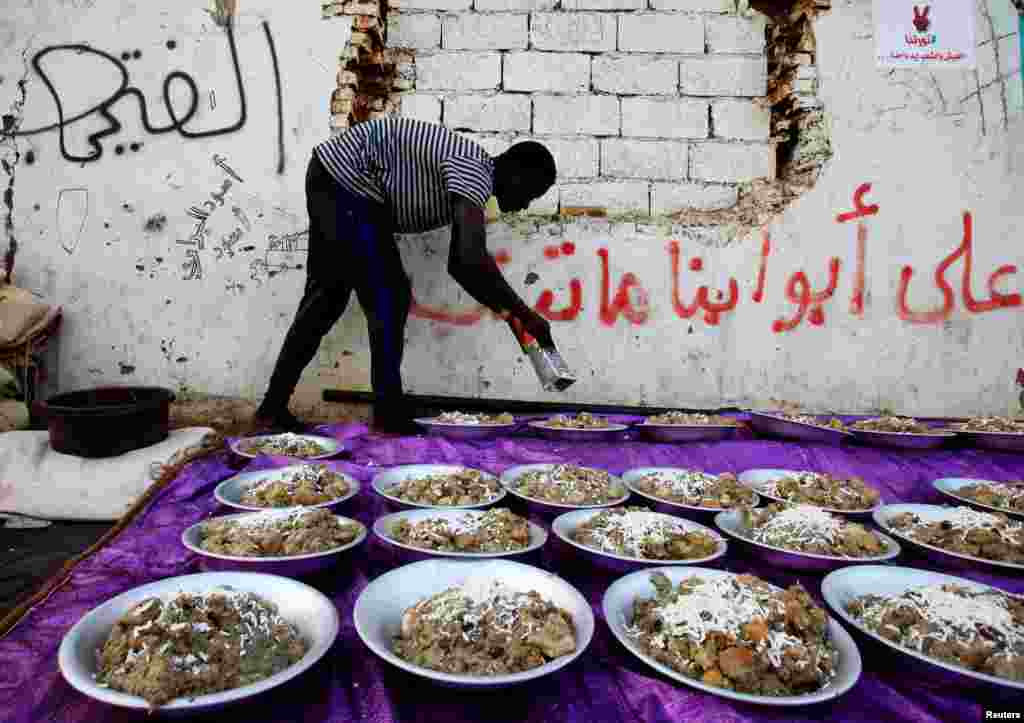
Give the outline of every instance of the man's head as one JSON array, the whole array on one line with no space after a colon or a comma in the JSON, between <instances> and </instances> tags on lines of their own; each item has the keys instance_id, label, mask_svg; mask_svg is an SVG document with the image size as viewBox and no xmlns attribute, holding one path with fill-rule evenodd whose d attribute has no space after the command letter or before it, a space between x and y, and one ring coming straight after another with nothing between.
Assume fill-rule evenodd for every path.
<instances>
[{"instance_id":1,"label":"man's head","mask_svg":"<svg viewBox=\"0 0 1024 723\"><path fill-rule=\"evenodd\" d=\"M501 212L514 212L524 210L531 201L544 195L554 183L556 175L555 161L546 147L534 141L523 141L515 144L503 153L495 158L495 186L494 193Z\"/></svg>"}]
</instances>

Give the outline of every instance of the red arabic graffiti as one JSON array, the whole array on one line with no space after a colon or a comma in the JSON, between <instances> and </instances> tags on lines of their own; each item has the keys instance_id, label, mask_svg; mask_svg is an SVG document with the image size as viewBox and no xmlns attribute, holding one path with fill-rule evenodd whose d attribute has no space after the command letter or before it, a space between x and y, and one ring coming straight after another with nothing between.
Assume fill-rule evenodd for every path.
<instances>
[{"instance_id":1,"label":"red arabic graffiti","mask_svg":"<svg viewBox=\"0 0 1024 723\"><path fill-rule=\"evenodd\" d=\"M823 304L832 297L837 287L841 261L833 256L829 264L829 279L827 287L819 292L814 292L805 271L799 271L793 274L788 281L785 290L786 298L799 307L790 319L776 319L773 323L772 328L774 332L779 333L795 329L806 317L811 324L818 326L823 325L825 320Z\"/></svg>"},{"instance_id":2,"label":"red arabic graffiti","mask_svg":"<svg viewBox=\"0 0 1024 723\"><path fill-rule=\"evenodd\" d=\"M458 326L471 326L482 320L489 311L486 307L480 306L470 310L452 311L447 309L428 306L420 303L413 294L409 314L414 317L434 321L447 323ZM508 264L511 260L511 255L506 249L500 249L492 255L499 267Z\"/></svg>"},{"instance_id":3,"label":"red arabic graffiti","mask_svg":"<svg viewBox=\"0 0 1024 723\"><path fill-rule=\"evenodd\" d=\"M917 311L910 309L907 299L910 282L915 272L910 265L902 267L897 303L899 317L905 321L917 324L939 323L948 319L955 308L955 292L945 276L947 270L962 257L961 292L966 309L972 313L984 313L1001 308L1019 307L1022 303L1022 296L1018 293L1004 294L995 288L1001 278L1018 272L1015 265L1002 265L989 275L986 285L990 298L982 301L977 301L973 295L971 280L973 265L973 218L970 212L963 212L963 236L960 245L939 263L934 274L935 284L942 294L943 300L941 307L925 311Z\"/></svg>"},{"instance_id":4,"label":"red arabic graffiti","mask_svg":"<svg viewBox=\"0 0 1024 723\"><path fill-rule=\"evenodd\" d=\"M752 295L752 300L756 303L761 303L764 298L768 257L771 251L771 243L768 231L764 229L762 243L760 264L757 279L756 289Z\"/></svg>"},{"instance_id":5,"label":"red arabic graffiti","mask_svg":"<svg viewBox=\"0 0 1024 723\"><path fill-rule=\"evenodd\" d=\"M946 275L953 265L963 260L959 292L966 312L976 314L1024 305L1021 294L998 290L1019 269L1014 264L999 265L986 279L987 298L977 299L973 292L973 219L970 212L963 213L963 236L959 245L938 264L932 277L943 301L933 309L912 309L908 300L910 283L916 272L911 265L901 268L896 311L901 320L915 324L935 324L947 320L955 310L957 293ZM696 277L705 270L705 261L697 255L684 260L683 243L673 239L667 245L672 310L680 320L700 318L710 327L720 325L723 315L736 309L742 297L737 279L729 277L726 289L711 289ZM829 257L825 286L815 291L806 269L790 273L782 289L784 298L793 307L791 315L774 319L771 327L774 333L791 332L804 325L823 326L826 321L825 305L836 295L843 265L839 257ZM636 273L625 271L613 292L609 249L598 248L600 280L598 318L605 326L614 326L623 318L631 325L642 325L650 321L651 307L650 297ZM853 317L863 317L865 307L868 219L879 214L880 206L865 201L873 186L863 182L853 193L852 209L836 214L836 224L856 223L855 246L852 261L852 288L848 309ZM559 300L551 287L541 290L534 305L537 312L554 322L570 322L579 318L584 308L584 282L574 275L567 283L568 299ZM412 316L455 326L469 326L496 316L483 307L454 309L424 305L413 299ZM753 303L763 303L767 295L767 271L773 243L767 229L763 231L759 262L750 298ZM569 240L543 247L544 264L575 256L577 246ZM504 249L495 252L494 258L501 267L511 262L511 254ZM697 287L687 293L687 275Z\"/></svg>"},{"instance_id":6,"label":"red arabic graffiti","mask_svg":"<svg viewBox=\"0 0 1024 723\"><path fill-rule=\"evenodd\" d=\"M672 279L672 302L675 313L682 319L691 319L699 310L704 309L704 321L711 326L715 326L719 324L721 314L735 308L738 302L739 292L738 284L735 279L730 278L728 299L722 301L725 295L721 290L714 292L719 302L712 302L709 295L709 290L706 285L702 285L698 288L693 303L688 305L681 301L679 271L681 249L678 241L671 241L668 245L670 259ZM703 261L698 257L694 257L689 264L690 271L697 272L703 270Z\"/></svg>"},{"instance_id":7,"label":"red arabic graffiti","mask_svg":"<svg viewBox=\"0 0 1024 723\"><path fill-rule=\"evenodd\" d=\"M854 220L858 220L857 228L856 249L856 266L854 274L854 288L850 305L850 313L859 316L863 316L864 300L867 226L862 219L879 214L879 206L875 204L869 205L864 205L864 196L873 188L871 183L863 183L855 191L853 201L854 210L837 215L836 222L842 224Z\"/></svg>"},{"instance_id":8,"label":"red arabic graffiti","mask_svg":"<svg viewBox=\"0 0 1024 723\"><path fill-rule=\"evenodd\" d=\"M606 326L613 326L621 315L635 325L642 325L647 321L649 314L649 298L636 275L631 272L624 273L613 299L609 299L610 291L609 251L605 248L600 248L597 253L601 260L601 292L600 319Z\"/></svg>"}]
</instances>

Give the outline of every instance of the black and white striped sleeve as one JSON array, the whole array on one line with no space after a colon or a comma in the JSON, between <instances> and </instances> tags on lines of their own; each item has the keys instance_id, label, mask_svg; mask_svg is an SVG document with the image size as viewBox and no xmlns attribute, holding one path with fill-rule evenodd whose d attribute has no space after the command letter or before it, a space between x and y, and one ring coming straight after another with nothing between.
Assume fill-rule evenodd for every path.
<instances>
[{"instance_id":1,"label":"black and white striped sleeve","mask_svg":"<svg viewBox=\"0 0 1024 723\"><path fill-rule=\"evenodd\" d=\"M464 156L452 156L441 162L441 168L446 189L450 193L455 193L467 198L482 208L486 206L488 200L493 193L493 182L492 165L488 162L480 159Z\"/></svg>"}]
</instances>

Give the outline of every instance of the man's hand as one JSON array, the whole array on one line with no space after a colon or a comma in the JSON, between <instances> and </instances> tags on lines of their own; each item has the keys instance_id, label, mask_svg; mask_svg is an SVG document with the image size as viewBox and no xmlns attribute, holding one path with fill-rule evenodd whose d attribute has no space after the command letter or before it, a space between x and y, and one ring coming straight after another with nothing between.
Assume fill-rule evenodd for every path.
<instances>
[{"instance_id":1,"label":"man's hand","mask_svg":"<svg viewBox=\"0 0 1024 723\"><path fill-rule=\"evenodd\" d=\"M517 325L532 337L537 340L541 347L554 347L553 339L551 335L550 322L538 313L526 308L517 315L509 317L508 321L514 333L517 333Z\"/></svg>"}]
</instances>

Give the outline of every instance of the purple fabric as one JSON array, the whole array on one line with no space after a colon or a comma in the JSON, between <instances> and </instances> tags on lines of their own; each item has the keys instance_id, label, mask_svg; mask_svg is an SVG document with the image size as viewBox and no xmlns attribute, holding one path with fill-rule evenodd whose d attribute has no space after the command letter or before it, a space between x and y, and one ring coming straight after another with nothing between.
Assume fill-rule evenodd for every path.
<instances>
[{"instance_id":1,"label":"purple fabric","mask_svg":"<svg viewBox=\"0 0 1024 723\"><path fill-rule=\"evenodd\" d=\"M736 704L661 677L622 648L608 631L600 614L601 598L612 577L579 558L562 556L553 537L536 562L563 575L591 601L599 623L592 643L582 657L560 672L520 687L492 693L471 693L442 688L383 663L360 643L349 613L365 584L395 566L394 553L371 535L364 547L328 574L308 581L333 598L341 612L342 630L333 650L317 666L287 685L231 710L248 722L369 720L378 723L397 721L561 721L576 723L607 721L875 721L894 720L942 723L957 720L982 721L984 707L1007 708L991 697L916 678L901 669L900 655L864 653L864 675L852 690L834 702L810 708L778 709ZM347 441L352 453L330 464L364 482L363 490L340 511L369 525L388 510L368 485L373 475L386 466L414 463L460 463L497 473L516 464L564 461L603 467L616 474L637 466L689 466L717 473L763 467L799 468L863 477L881 489L886 502L941 502L929 484L935 478L952 476L1004 480L1024 478L1024 457L970 449L906 452L854 446L834 447L749 439L711 444L663 445L629 439L607 444L570 445L520 435L472 444L431 437L387 437L368 435L361 425L322 427L318 431ZM242 468L245 462L225 452L190 464L129 527L101 551L77 567L69 582L36 607L0 643L0 720L21 723L32 721L136 721L146 716L99 705L68 687L57 670L57 651L62 637L81 616L119 593L154 580L198 571L196 558L178 543L182 529L219 511L212 492L216 484ZM800 577L753 563L731 548L722 566L736 572L750 571L780 586L799 581L815 596L820 590L820 576ZM1016 593L1024 592L1024 578L953 572ZM288 460L261 458L247 468L285 465ZM929 566L902 556L896 564Z\"/></svg>"}]
</instances>

